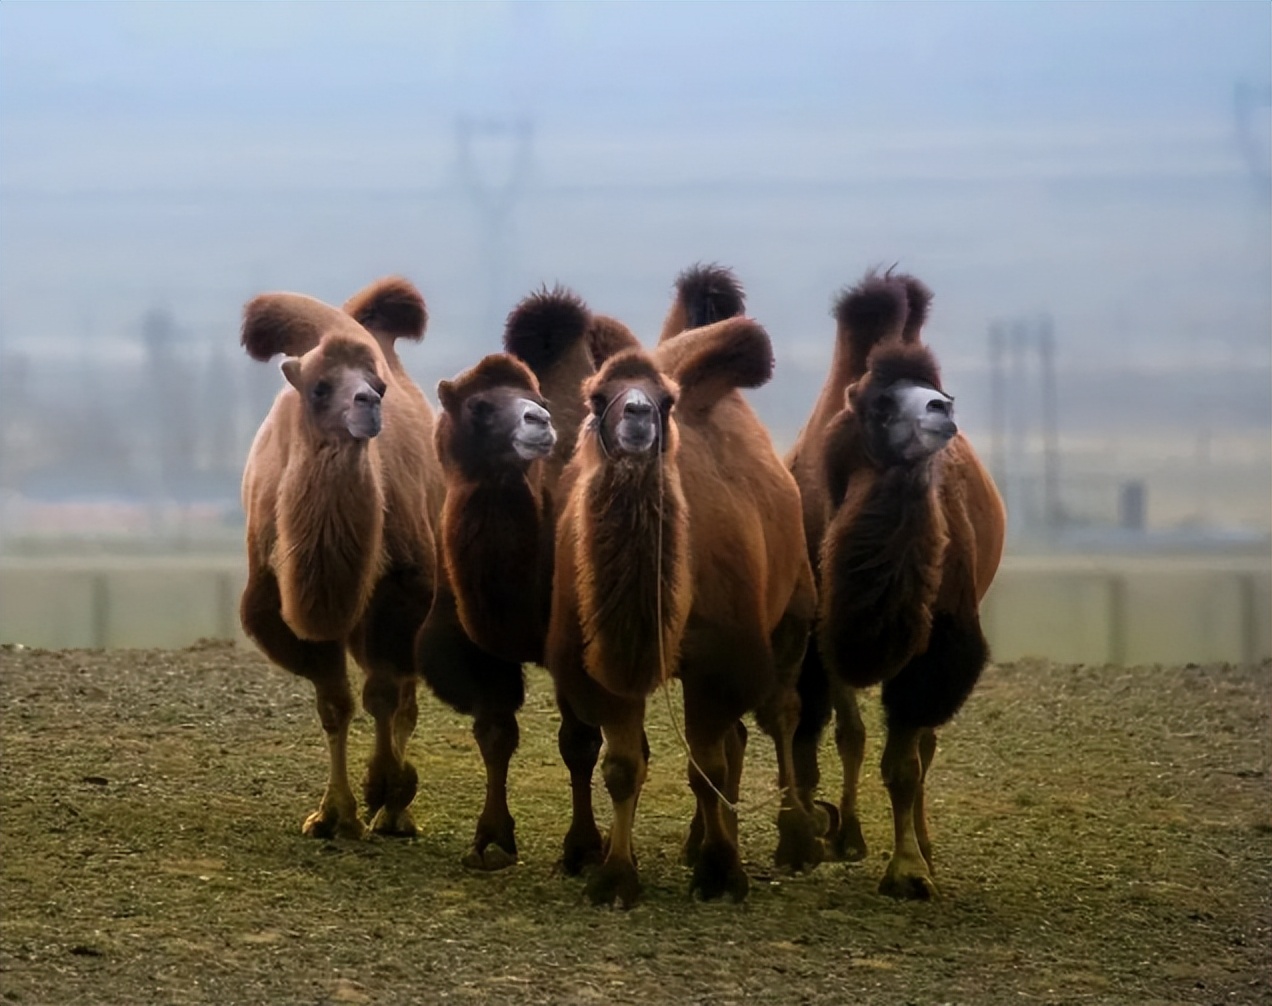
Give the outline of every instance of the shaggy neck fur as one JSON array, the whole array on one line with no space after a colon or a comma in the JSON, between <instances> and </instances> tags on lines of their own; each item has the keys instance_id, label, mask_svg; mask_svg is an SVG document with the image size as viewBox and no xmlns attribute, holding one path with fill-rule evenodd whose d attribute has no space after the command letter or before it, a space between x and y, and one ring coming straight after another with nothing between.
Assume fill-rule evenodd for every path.
<instances>
[{"instance_id":1,"label":"shaggy neck fur","mask_svg":"<svg viewBox=\"0 0 1272 1006\"><path fill-rule=\"evenodd\" d=\"M822 654L849 684L862 688L890 678L916 653L926 650L949 532L938 498L940 456L912 465L866 466L842 481L843 493L823 541L821 567L823 571L820 628ZM848 415L830 438L831 454L865 456L855 419Z\"/></svg>"},{"instance_id":2,"label":"shaggy neck fur","mask_svg":"<svg viewBox=\"0 0 1272 1006\"><path fill-rule=\"evenodd\" d=\"M542 553L546 515L542 493L536 492L525 472L509 470L495 475L487 472L481 481L451 482L443 509L442 555L455 596L460 619L466 635L486 651L516 662L541 660L546 624L548 590L543 575Z\"/></svg>"},{"instance_id":3,"label":"shaggy neck fur","mask_svg":"<svg viewBox=\"0 0 1272 1006\"><path fill-rule=\"evenodd\" d=\"M318 443L307 437L303 448L295 450L280 482L277 503L278 539L273 563L281 590L283 618L299 637L314 640L341 640L350 633L363 612L382 565L385 499L374 442Z\"/></svg>"},{"instance_id":4,"label":"shaggy neck fur","mask_svg":"<svg viewBox=\"0 0 1272 1006\"><path fill-rule=\"evenodd\" d=\"M655 458L605 460L591 435L579 446L588 456L587 474L580 489L583 515L576 558L585 663L588 673L612 693L633 698L646 696L675 671L690 602L687 508L672 451ZM661 602L661 626L657 622Z\"/></svg>"}]
</instances>

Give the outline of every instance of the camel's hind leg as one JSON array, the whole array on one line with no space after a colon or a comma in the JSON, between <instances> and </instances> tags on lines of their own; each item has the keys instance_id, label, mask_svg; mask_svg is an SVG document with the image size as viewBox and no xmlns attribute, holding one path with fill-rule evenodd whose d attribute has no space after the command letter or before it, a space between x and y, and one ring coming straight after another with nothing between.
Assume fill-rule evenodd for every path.
<instances>
[{"instance_id":1,"label":"camel's hind leg","mask_svg":"<svg viewBox=\"0 0 1272 1006\"><path fill-rule=\"evenodd\" d=\"M624 908L631 907L639 897L641 889L632 844L636 807L647 773L647 760L644 730L645 703L641 701L615 701L607 713L602 728L606 749L602 767L602 774L613 804L613 820L609 834L605 860L588 881L587 890L593 904L612 904L615 900Z\"/></svg>"},{"instance_id":2,"label":"camel's hind leg","mask_svg":"<svg viewBox=\"0 0 1272 1006\"><path fill-rule=\"evenodd\" d=\"M757 719L762 729L773 738L776 751L780 800L777 822L779 838L775 859L776 866L798 871L817 866L825 857L825 850L813 815L800 797L794 766L793 738L799 717L799 697L793 687L783 687L757 711Z\"/></svg>"},{"instance_id":3,"label":"camel's hind leg","mask_svg":"<svg viewBox=\"0 0 1272 1006\"><path fill-rule=\"evenodd\" d=\"M368 605L367 612L350 641L355 657L366 673L362 696L363 706L375 721L375 742L363 785L371 831L388 836L412 837L418 832L410 810L418 785L417 771L407 758L407 746L418 719L417 682L413 659L413 641L426 613L430 597L427 583L419 569L397 568L382 576Z\"/></svg>"},{"instance_id":4,"label":"camel's hind leg","mask_svg":"<svg viewBox=\"0 0 1272 1006\"><path fill-rule=\"evenodd\" d=\"M836 718L835 729L835 741L842 765L843 781L839 813L839 827L834 839L835 856L841 860L856 861L864 859L867 854L867 847L861 827L857 806L858 787L864 756L866 733L855 690L849 686L832 678L831 689Z\"/></svg>"},{"instance_id":5,"label":"camel's hind leg","mask_svg":"<svg viewBox=\"0 0 1272 1006\"><path fill-rule=\"evenodd\" d=\"M244 629L270 660L298 675L308 678L314 684L317 710L328 745L329 769L325 791L318 808L303 823L303 832L311 837L324 838L340 837L361 838L366 830L358 815L357 802L348 779L347 754L348 731L354 709L354 702L347 675L344 645L338 642L311 642L299 639L281 618L281 600L276 579L269 572L252 571L242 597L240 613Z\"/></svg>"},{"instance_id":6,"label":"camel's hind leg","mask_svg":"<svg viewBox=\"0 0 1272 1006\"><path fill-rule=\"evenodd\" d=\"M809 620L789 610L773 632L771 640L778 684L756 713L759 724L774 741L781 801L777 819L779 840L774 860L778 866L798 871L815 866L825 858L824 844L819 836L821 830L812 812L812 805L802 796L795 751L795 736L800 723L801 697L796 687L809 636Z\"/></svg>"}]
</instances>

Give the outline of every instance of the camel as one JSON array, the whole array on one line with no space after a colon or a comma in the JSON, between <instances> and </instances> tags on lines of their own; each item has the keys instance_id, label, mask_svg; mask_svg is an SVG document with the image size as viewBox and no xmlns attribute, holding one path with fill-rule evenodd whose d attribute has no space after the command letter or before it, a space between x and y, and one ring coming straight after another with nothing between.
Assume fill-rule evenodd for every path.
<instances>
[{"instance_id":1,"label":"camel","mask_svg":"<svg viewBox=\"0 0 1272 1006\"><path fill-rule=\"evenodd\" d=\"M253 440L243 478L248 573L239 611L244 630L271 661L312 682L329 753L329 775L319 806L304 822L303 833L315 837L362 837L366 830L347 776L347 737L354 706L346 669L347 653L364 671L363 706L375 719L375 742L363 786L370 831L388 835L411 835L417 831L409 810L418 778L404 752L418 713L410 643L429 606L434 582L433 522L444 491L431 444L433 412L404 369L394 347L397 338L422 339L428 318L417 288L404 279L390 278L370 285L339 309L298 293L270 293L246 304L240 341L250 356L263 362L285 353L281 369L286 382Z\"/></svg>"},{"instance_id":2,"label":"camel","mask_svg":"<svg viewBox=\"0 0 1272 1006\"><path fill-rule=\"evenodd\" d=\"M603 863L587 881L593 903L632 906L641 893L632 845L635 810L650 758L643 727L648 698L674 674L681 679L685 708L685 733L692 759L689 775L698 810L685 852L693 867L691 889L705 898L745 898L749 884L738 855L735 829L720 798L735 800L741 768L739 721L744 713L764 706L776 732L784 722L787 741L779 746L780 766L792 783L790 745L799 711L793 685L815 610L815 590L800 527L798 491L760 423L737 389L762 386L771 376L773 361L768 335L752 320L737 316L689 331L678 331L696 317L690 312L664 326L664 340L653 354L628 349L609 358L583 386L590 416L562 478L547 662L559 692L582 720L600 725L606 748L602 771L614 812ZM796 858L812 860L814 838L799 805L791 804L786 820L802 819L804 848Z\"/></svg>"},{"instance_id":3,"label":"camel","mask_svg":"<svg viewBox=\"0 0 1272 1006\"><path fill-rule=\"evenodd\" d=\"M836 305L838 336L830 376L788 459L802 492L806 533L818 576L819 599L815 646L809 648L801 680L802 718L796 772L806 797L817 784L815 743L828 718L827 695L836 713L836 742L844 770L834 848L843 858L862 859L867 852L857 812L857 784L866 741L855 691L880 683L888 733L880 767L894 810L894 850L878 889L899 898L927 898L935 895L924 786L936 747L936 729L950 720L970 694L989 656L977 611L999 565L1005 536L1005 509L992 480L953 419L953 400L943 392L936 359L919 338L932 294L914 277L870 274Z\"/></svg>"},{"instance_id":4,"label":"camel","mask_svg":"<svg viewBox=\"0 0 1272 1006\"><path fill-rule=\"evenodd\" d=\"M432 606L415 642L415 663L435 694L455 710L474 716L474 731L487 773L486 797L464 865L494 871L517 862L515 822L507 803L508 768L520 740L517 713L525 698L523 663L542 663L549 610L555 524L554 489L563 465L562 450L571 450L582 415L578 390L597 360L636 340L618 321L590 314L578 296L560 288L527 296L509 316L504 337L507 353L490 355L453 381L441 381L438 392L443 411L434 434L447 488L439 529L438 585ZM563 844L562 866L570 874L600 857L601 839L592 808L591 780L601 741L598 729L582 723L564 705L557 743L571 775L573 818Z\"/></svg>"}]
</instances>

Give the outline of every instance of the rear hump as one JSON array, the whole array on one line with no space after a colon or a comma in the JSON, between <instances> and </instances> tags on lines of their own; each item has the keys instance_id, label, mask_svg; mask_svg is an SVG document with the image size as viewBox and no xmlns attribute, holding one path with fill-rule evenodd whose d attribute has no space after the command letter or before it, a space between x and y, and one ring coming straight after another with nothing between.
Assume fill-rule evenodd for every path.
<instances>
[{"instance_id":1,"label":"rear hump","mask_svg":"<svg viewBox=\"0 0 1272 1006\"><path fill-rule=\"evenodd\" d=\"M699 264L682 271L675 283L675 297L664 322L659 342L667 341L685 331L702 327L743 314L745 310L745 295L743 287L732 270L716 264Z\"/></svg>"}]
</instances>

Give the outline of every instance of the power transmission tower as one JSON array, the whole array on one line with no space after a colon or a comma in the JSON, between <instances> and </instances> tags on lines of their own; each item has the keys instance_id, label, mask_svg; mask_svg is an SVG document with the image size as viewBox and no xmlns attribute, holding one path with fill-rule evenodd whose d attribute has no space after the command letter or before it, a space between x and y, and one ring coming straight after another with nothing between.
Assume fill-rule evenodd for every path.
<instances>
[{"instance_id":1,"label":"power transmission tower","mask_svg":"<svg viewBox=\"0 0 1272 1006\"><path fill-rule=\"evenodd\" d=\"M1051 316L1044 314L1034 319L1021 318L990 323L989 334L990 392L990 469L1006 500L1010 525L1016 534L1030 529L1036 515L1045 536L1052 540L1067 520L1060 499L1060 469L1058 401L1055 368L1055 335ZM1036 424L1041 426L1041 506L1032 506L1028 471L1029 437ZM1029 392L1029 355L1036 356L1039 392L1036 399Z\"/></svg>"},{"instance_id":2,"label":"power transmission tower","mask_svg":"<svg viewBox=\"0 0 1272 1006\"><path fill-rule=\"evenodd\" d=\"M483 313L482 331L497 334L502 330L502 320L510 305L507 284L512 256L512 217L517 200L524 193L531 172L533 127L529 120L478 119L462 117L456 121L457 158L460 183L479 216L482 260L487 277L486 301ZM502 170L480 162L500 159L504 162Z\"/></svg>"},{"instance_id":3,"label":"power transmission tower","mask_svg":"<svg viewBox=\"0 0 1272 1006\"><path fill-rule=\"evenodd\" d=\"M1266 128L1272 115L1272 86L1258 86L1240 79L1234 86L1234 121L1237 145L1248 167L1259 195L1265 198L1272 198L1272 149L1267 138L1268 129L1261 138L1255 122L1261 117Z\"/></svg>"}]
</instances>

